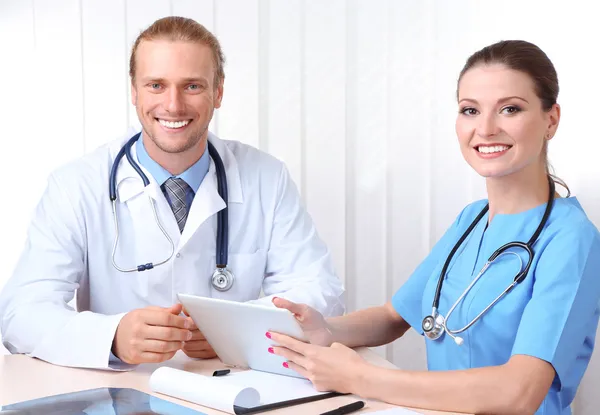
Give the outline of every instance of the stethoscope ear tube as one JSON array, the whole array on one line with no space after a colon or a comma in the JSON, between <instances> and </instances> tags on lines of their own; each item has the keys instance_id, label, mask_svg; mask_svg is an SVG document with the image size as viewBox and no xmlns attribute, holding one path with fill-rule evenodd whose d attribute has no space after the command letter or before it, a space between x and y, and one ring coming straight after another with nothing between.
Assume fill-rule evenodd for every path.
<instances>
[{"instance_id":1,"label":"stethoscope ear tube","mask_svg":"<svg viewBox=\"0 0 600 415\"><path fill-rule=\"evenodd\" d=\"M520 283L525 279L527 275L533 260L534 255L532 249L528 246L524 249L527 249L528 253L529 256L528 261L525 267L514 279L515 285Z\"/></svg>"},{"instance_id":2,"label":"stethoscope ear tube","mask_svg":"<svg viewBox=\"0 0 600 415\"><path fill-rule=\"evenodd\" d=\"M136 140L140 137L141 133L138 133L128 140L126 144L122 146L119 152L118 152L112 165L109 177L109 196L111 201L114 202L116 199L116 178L118 166L124 155L128 152L130 148ZM128 156L128 160L130 159Z\"/></svg>"},{"instance_id":3,"label":"stethoscope ear tube","mask_svg":"<svg viewBox=\"0 0 600 415\"><path fill-rule=\"evenodd\" d=\"M131 141L127 144L127 150L125 153L125 155L127 159L130 164L141 178L143 182L144 187L148 186L150 182L148 178L137 163L133 160L130 149L133 144L133 141L129 140Z\"/></svg>"},{"instance_id":4,"label":"stethoscope ear tube","mask_svg":"<svg viewBox=\"0 0 600 415\"><path fill-rule=\"evenodd\" d=\"M439 277L438 282L434 296L432 308L436 311L439 306L439 302L441 294L441 291L445 275L448 267L454 255L460 246L463 242L468 236L488 210L490 205L486 205L471 224L458 241L453 248L445 262Z\"/></svg>"},{"instance_id":5,"label":"stethoscope ear tube","mask_svg":"<svg viewBox=\"0 0 600 415\"><path fill-rule=\"evenodd\" d=\"M492 262L500 255L509 249L515 247L519 247L524 249L529 253L531 253L531 250L529 246L525 243L516 241L517 242L510 242L505 244L495 251L493 253L488 260L488 262Z\"/></svg>"},{"instance_id":6,"label":"stethoscope ear tube","mask_svg":"<svg viewBox=\"0 0 600 415\"><path fill-rule=\"evenodd\" d=\"M507 251L512 248L520 248L524 249L527 253L528 257L527 263L524 269L515 276L514 281L517 284L521 283L526 277L532 263L534 254L530 245L522 242L511 242L504 245L495 251L489 258L488 263L492 263L499 256Z\"/></svg>"}]
</instances>

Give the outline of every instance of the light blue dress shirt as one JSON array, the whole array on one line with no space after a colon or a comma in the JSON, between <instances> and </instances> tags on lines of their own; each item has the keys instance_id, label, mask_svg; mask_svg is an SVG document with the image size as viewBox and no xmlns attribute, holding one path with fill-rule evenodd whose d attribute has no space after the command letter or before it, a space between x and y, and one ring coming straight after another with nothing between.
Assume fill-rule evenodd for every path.
<instances>
[{"instance_id":1,"label":"light blue dress shirt","mask_svg":"<svg viewBox=\"0 0 600 415\"><path fill-rule=\"evenodd\" d=\"M188 208L191 206L193 199L209 169L210 161L209 155L206 149L200 159L180 175L174 176L167 171L149 156L146 150L141 137L136 141L136 151L139 164L145 168L152 176L161 188L167 179L171 177L175 177L183 179L191 189L191 192L187 192L186 197L186 201ZM169 200L168 196L164 196Z\"/></svg>"},{"instance_id":2,"label":"light blue dress shirt","mask_svg":"<svg viewBox=\"0 0 600 415\"><path fill-rule=\"evenodd\" d=\"M571 414L570 406L592 354L599 317L600 283L600 234L588 218L576 198L556 199L549 220L533 247L534 258L526 279L505 296L471 327L459 335L465 342L459 347L447 333L436 341L426 340L428 366L430 370L452 370L501 365L517 354L533 356L548 362L555 368L556 375L548 393L536 414L540 415ZM547 205L542 205L518 214L496 214L486 230L488 213L482 218L455 254L448 268L442 289L438 311L444 316L475 277L493 252L506 243L514 241L528 242L539 224ZM406 283L397 291L392 300L393 308L414 328L422 334L421 320L431 313L432 302L442 267L452 248L488 201L480 201L467 206ZM512 282L520 267L518 258L513 255L505 255L492 264L453 312L447 324L450 331L462 328L486 307ZM525 267L527 256L522 249L517 249Z\"/></svg>"}]
</instances>

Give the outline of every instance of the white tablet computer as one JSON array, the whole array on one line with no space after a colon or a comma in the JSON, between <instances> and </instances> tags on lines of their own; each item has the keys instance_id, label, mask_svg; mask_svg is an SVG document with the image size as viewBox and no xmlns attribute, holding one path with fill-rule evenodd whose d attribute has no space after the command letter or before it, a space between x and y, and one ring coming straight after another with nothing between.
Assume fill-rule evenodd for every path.
<instances>
[{"instance_id":1,"label":"white tablet computer","mask_svg":"<svg viewBox=\"0 0 600 415\"><path fill-rule=\"evenodd\" d=\"M291 312L271 306L230 301L196 296L180 293L177 297L224 364L231 366L251 369L301 378L302 376L293 370L283 367L284 358L268 352L268 348L276 343L265 336L267 331L273 331L285 334L301 340L306 340L303 331Z\"/></svg>"}]
</instances>

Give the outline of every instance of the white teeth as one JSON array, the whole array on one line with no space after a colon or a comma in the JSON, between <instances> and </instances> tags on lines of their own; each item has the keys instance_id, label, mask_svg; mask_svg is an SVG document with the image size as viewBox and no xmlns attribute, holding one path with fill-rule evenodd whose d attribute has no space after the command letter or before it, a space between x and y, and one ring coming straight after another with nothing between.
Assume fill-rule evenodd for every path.
<instances>
[{"instance_id":1,"label":"white teeth","mask_svg":"<svg viewBox=\"0 0 600 415\"><path fill-rule=\"evenodd\" d=\"M160 119L159 118L159 123L164 126L168 128L174 129L181 128L185 126L189 123L189 120L172 122L173 121L168 121Z\"/></svg>"},{"instance_id":2,"label":"white teeth","mask_svg":"<svg viewBox=\"0 0 600 415\"><path fill-rule=\"evenodd\" d=\"M493 153L501 152L506 150L510 147L508 146L502 145L499 145L495 146L479 146L478 149L479 152L488 154Z\"/></svg>"}]
</instances>

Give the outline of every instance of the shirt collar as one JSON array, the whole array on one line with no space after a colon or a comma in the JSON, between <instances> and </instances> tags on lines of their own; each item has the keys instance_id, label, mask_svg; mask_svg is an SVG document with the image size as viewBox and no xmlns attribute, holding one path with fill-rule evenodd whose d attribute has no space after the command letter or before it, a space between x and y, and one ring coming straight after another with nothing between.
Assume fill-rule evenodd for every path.
<instances>
[{"instance_id":1,"label":"shirt collar","mask_svg":"<svg viewBox=\"0 0 600 415\"><path fill-rule=\"evenodd\" d=\"M208 151L205 150L200 159L180 175L174 176L161 166L149 156L146 150L141 135L136 144L136 153L138 161L153 177L159 186L162 186L167 179L171 177L175 177L183 179L196 194L201 184L209 169L210 161Z\"/></svg>"}]
</instances>

